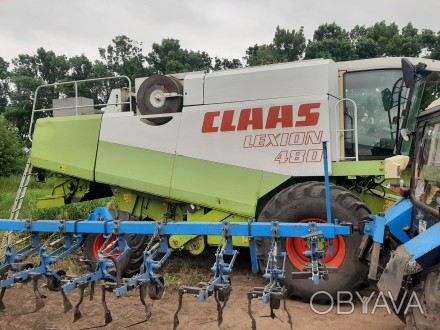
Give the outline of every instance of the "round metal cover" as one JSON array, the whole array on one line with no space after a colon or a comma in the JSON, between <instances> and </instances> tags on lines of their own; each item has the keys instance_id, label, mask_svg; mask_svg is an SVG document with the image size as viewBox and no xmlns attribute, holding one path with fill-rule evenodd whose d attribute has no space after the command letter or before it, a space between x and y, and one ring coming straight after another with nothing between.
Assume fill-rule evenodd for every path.
<instances>
[{"instance_id":1,"label":"round metal cover","mask_svg":"<svg viewBox=\"0 0 440 330\"><path fill-rule=\"evenodd\" d=\"M177 79L169 76L159 75L153 75L145 80L140 87L137 94L137 105L139 110L142 115L146 115L170 113L178 112L182 110L183 102L182 96L183 94L183 86Z\"/></svg>"}]
</instances>

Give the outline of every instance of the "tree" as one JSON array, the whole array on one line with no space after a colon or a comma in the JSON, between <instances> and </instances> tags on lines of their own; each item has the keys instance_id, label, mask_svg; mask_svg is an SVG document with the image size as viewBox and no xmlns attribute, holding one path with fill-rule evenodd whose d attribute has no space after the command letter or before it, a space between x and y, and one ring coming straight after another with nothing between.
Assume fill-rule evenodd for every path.
<instances>
[{"instance_id":1,"label":"tree","mask_svg":"<svg viewBox=\"0 0 440 330\"><path fill-rule=\"evenodd\" d=\"M277 26L274 37L273 43L260 45L256 44L250 47L246 50L246 56L243 58L248 66L252 66L300 60L305 49L305 39L302 26L298 31L282 29L278 26Z\"/></svg>"},{"instance_id":2,"label":"tree","mask_svg":"<svg viewBox=\"0 0 440 330\"><path fill-rule=\"evenodd\" d=\"M355 51L349 34L345 29L343 29L335 23L327 24L320 25L314 33L313 40L308 42L305 54L305 59L322 58L328 58L336 61L349 60L355 59L356 57Z\"/></svg>"},{"instance_id":3,"label":"tree","mask_svg":"<svg viewBox=\"0 0 440 330\"><path fill-rule=\"evenodd\" d=\"M398 26L394 23L387 25L385 21L381 21L368 28L356 26L351 32L350 35L354 44L357 57L361 59L388 56L406 56L415 57L419 56L422 50L422 39L416 28L410 23L403 27L401 31L400 31Z\"/></svg>"},{"instance_id":4,"label":"tree","mask_svg":"<svg viewBox=\"0 0 440 330\"><path fill-rule=\"evenodd\" d=\"M9 124L7 122L4 117L0 115L0 176L7 176L20 173L23 169L24 164L25 160L25 154L22 142L21 141L17 129Z\"/></svg>"},{"instance_id":5,"label":"tree","mask_svg":"<svg viewBox=\"0 0 440 330\"><path fill-rule=\"evenodd\" d=\"M152 71L156 74L168 74L181 72L202 71L210 71L212 59L206 52L199 52L190 51L181 48L179 40L169 38L162 40L161 44L153 43L151 52L146 57Z\"/></svg>"},{"instance_id":6,"label":"tree","mask_svg":"<svg viewBox=\"0 0 440 330\"><path fill-rule=\"evenodd\" d=\"M255 44L253 47L249 47L246 51L246 56L243 58L246 62L248 66L254 66L265 65L269 64L278 63L278 59L276 55L272 45L259 45Z\"/></svg>"},{"instance_id":7,"label":"tree","mask_svg":"<svg viewBox=\"0 0 440 330\"><path fill-rule=\"evenodd\" d=\"M35 91L37 87L43 84L51 84L65 80L69 69L69 65L67 59L64 55L57 56L53 51L46 51L42 48L39 48L36 55L28 55L22 54L12 60L14 67L10 75L10 79L12 87L9 93L11 100L10 105L6 108L5 115L6 119L15 125L18 129L20 136L25 137L28 132L31 114L35 96ZM52 104L52 100L58 98L62 90L56 87L41 89L36 100L36 109L51 108ZM48 114L41 112L37 114L37 118Z\"/></svg>"},{"instance_id":8,"label":"tree","mask_svg":"<svg viewBox=\"0 0 440 330\"><path fill-rule=\"evenodd\" d=\"M142 43L139 43L131 39L124 35L118 36L112 39L112 44L108 45L107 48L99 48L99 52L101 59L109 71L114 75L124 75L129 77L132 81L136 78L147 76L151 74L151 70L146 65L146 59L142 52Z\"/></svg>"},{"instance_id":9,"label":"tree","mask_svg":"<svg viewBox=\"0 0 440 330\"><path fill-rule=\"evenodd\" d=\"M420 40L422 47L426 50L427 54L427 57L433 59L440 60L440 31L436 33L433 31L429 29L423 29L420 36Z\"/></svg>"},{"instance_id":10,"label":"tree","mask_svg":"<svg viewBox=\"0 0 440 330\"><path fill-rule=\"evenodd\" d=\"M297 31L292 29L291 33L288 29L282 29L277 25L273 42L273 48L279 62L297 61L301 58L304 51L306 47L305 42L306 42L302 27Z\"/></svg>"},{"instance_id":11,"label":"tree","mask_svg":"<svg viewBox=\"0 0 440 330\"><path fill-rule=\"evenodd\" d=\"M235 59L229 60L225 58L221 59L217 57L215 57L214 61L214 65L212 69L215 71L221 70L232 69L240 68L243 66L240 60L239 59Z\"/></svg>"},{"instance_id":12,"label":"tree","mask_svg":"<svg viewBox=\"0 0 440 330\"><path fill-rule=\"evenodd\" d=\"M5 61L1 56L0 59L0 114L4 113L5 110L8 103L9 85L9 73L8 71L9 63Z\"/></svg>"}]
</instances>

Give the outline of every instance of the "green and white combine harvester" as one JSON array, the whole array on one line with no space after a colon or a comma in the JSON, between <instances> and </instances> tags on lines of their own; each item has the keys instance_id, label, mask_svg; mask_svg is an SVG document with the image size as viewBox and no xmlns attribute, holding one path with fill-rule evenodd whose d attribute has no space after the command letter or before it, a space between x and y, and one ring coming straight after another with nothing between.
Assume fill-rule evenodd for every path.
<instances>
[{"instance_id":1,"label":"green and white combine harvester","mask_svg":"<svg viewBox=\"0 0 440 330\"><path fill-rule=\"evenodd\" d=\"M358 221L365 220L371 212L382 213L388 200L398 200L384 185L385 179L399 178L409 159L410 142L405 132L413 131L425 87L440 82L440 62L426 59L380 58L336 63L331 60L313 60L207 73L202 72L154 76L136 79L134 94L129 78L115 77L109 80L126 81L125 87L113 89L106 104L96 104L78 94L81 84L90 86L91 80L41 86L37 89L29 132L32 148L11 217L17 220L30 176L35 173L41 179L46 172L57 173L57 179L52 195L39 200L37 207L53 207L105 197L114 196L117 206L112 212L113 219L124 221L137 220L163 222L247 222L252 217L258 222L327 223L323 141L328 145L327 165L331 183L330 196L332 217L353 228L350 236L337 236L330 246L324 237L315 242L312 237L281 237L281 249L287 253L284 272L295 274L282 280L288 295L307 301L316 291L324 290L336 297L338 291L356 290L367 285L368 266L359 261L357 252L363 235L358 230ZM170 233L167 244L174 250L184 249L195 255L202 252L206 245L218 246L223 235L187 235ZM129 247L127 260L121 271L126 277L138 273L145 256L143 252L151 239L146 235L133 234L125 237ZM318 259L328 268L338 270L316 285L301 273L310 266L309 250L315 248L326 253ZM73 83L76 98L55 100L51 109L36 109L39 92L46 88L56 88ZM87 259L96 262L103 246L115 239L91 231L84 239L83 245ZM273 249L273 238L255 237L256 257L264 270ZM232 245L239 247L248 247L254 235L232 236ZM413 77L414 84L406 86L404 77Z\"/></svg>"}]
</instances>

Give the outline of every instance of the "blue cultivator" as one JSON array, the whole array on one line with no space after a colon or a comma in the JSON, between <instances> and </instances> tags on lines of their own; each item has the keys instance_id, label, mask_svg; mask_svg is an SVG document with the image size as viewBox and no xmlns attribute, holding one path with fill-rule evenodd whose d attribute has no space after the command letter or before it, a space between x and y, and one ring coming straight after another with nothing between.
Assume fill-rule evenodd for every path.
<instances>
[{"instance_id":1,"label":"blue cultivator","mask_svg":"<svg viewBox=\"0 0 440 330\"><path fill-rule=\"evenodd\" d=\"M265 288L256 288L248 294L249 304L249 314L252 320L252 328L256 327L250 306L252 299L257 298L270 305L271 317L274 317L273 309L279 309L281 300L285 301L286 293L283 283L285 277L284 264L286 253L282 252L280 239L287 237L302 237L307 240L311 249L307 254L311 259L310 271L302 274L318 284L320 278L325 278L327 274L320 261L324 254L313 244L317 237L330 240L339 235L349 235L351 231L350 227L331 223L320 223L294 224L273 222L269 223L259 223L251 221L244 223L217 222L213 223L199 222L177 222L169 223L114 220L107 208L98 208L87 220L73 221L42 220L36 221L0 220L0 231L16 231L28 234L32 241L30 245L18 251L14 250L14 244L8 245L4 261L0 266L1 278L0 308L5 309L2 300L6 288L16 283L23 283L33 280L38 309L44 307L43 297L38 290L38 279L45 275L50 290L62 292L65 313L73 307L65 294L74 289L80 289L80 298L75 307L74 321L81 319L80 305L83 300L85 287L91 286L90 298L93 298L96 282L102 282L101 290L106 324L111 322L112 318L105 301L105 292L112 292L119 296L136 289L140 288L140 298L145 307L148 320L151 314L151 307L145 300L147 291L152 300L161 299L165 285L163 277L156 274L173 251L168 244L169 235L220 235L222 239L217 250L213 267L214 277L208 282L195 287L180 287L179 292L179 306L174 318L174 329L179 325L178 314L182 307L183 295L187 293L196 295L201 303L214 295L218 308L218 324L222 323L222 311L230 296L232 288L229 276L231 272L238 253L232 246L232 236L244 236L249 238L253 271L258 271L258 264L255 252L255 237L264 237L273 239L264 276L270 282ZM62 271L54 271L52 266L81 247L87 234L102 233L108 238L112 234L118 239L110 244L104 243L94 272L77 278L67 275ZM144 262L137 276L123 279L120 265L130 250L124 238L124 234L152 235L144 254ZM40 259L38 266L26 262L27 258L39 252ZM40 233L52 233L45 243L40 242ZM292 324L290 314L285 307L284 301L284 308L288 315L290 324ZM224 259L225 255L231 260L228 264ZM15 244L24 242L23 238ZM58 249L53 247L62 243ZM61 237L54 240L56 234ZM277 260L281 260L281 268Z\"/></svg>"}]
</instances>

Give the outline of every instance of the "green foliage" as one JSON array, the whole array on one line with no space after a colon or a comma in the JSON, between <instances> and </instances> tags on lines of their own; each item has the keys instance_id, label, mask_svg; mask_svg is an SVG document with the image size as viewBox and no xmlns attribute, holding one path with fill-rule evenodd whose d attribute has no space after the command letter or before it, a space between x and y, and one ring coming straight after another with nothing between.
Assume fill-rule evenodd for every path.
<instances>
[{"instance_id":1,"label":"green foliage","mask_svg":"<svg viewBox=\"0 0 440 330\"><path fill-rule=\"evenodd\" d=\"M335 23L327 24L320 25L313 35L313 40L308 43L305 54L305 59L322 58L330 58L336 61L356 59L355 51L348 32Z\"/></svg>"},{"instance_id":2,"label":"green foliage","mask_svg":"<svg viewBox=\"0 0 440 330\"><path fill-rule=\"evenodd\" d=\"M0 176L7 176L21 172L23 170L25 159L25 154L22 143L17 132L16 128L7 123L4 117L0 115Z\"/></svg>"},{"instance_id":3,"label":"green foliage","mask_svg":"<svg viewBox=\"0 0 440 330\"><path fill-rule=\"evenodd\" d=\"M45 183L35 181L31 179L22 207L20 214L20 218L25 219L45 219L49 220L53 219L57 220L68 219L86 219L97 207L110 205L114 199L107 198L73 204L69 204L64 206L55 208L39 209L35 207L37 199L51 194L52 189L56 177L52 177ZM11 176L9 177L0 177L0 218L8 218L11 210L21 178L21 176Z\"/></svg>"},{"instance_id":4,"label":"green foliage","mask_svg":"<svg viewBox=\"0 0 440 330\"><path fill-rule=\"evenodd\" d=\"M279 62L272 45L257 45L250 47L246 50L246 55L245 59L248 66L255 66L271 64Z\"/></svg>"},{"instance_id":5,"label":"green foliage","mask_svg":"<svg viewBox=\"0 0 440 330\"><path fill-rule=\"evenodd\" d=\"M199 71L203 70L208 71L211 67L212 58L205 52L199 52L190 51L181 48L179 40L169 38L162 40L161 44L153 43L151 52L147 55L146 59L149 64L152 71L156 74L166 74L182 72Z\"/></svg>"},{"instance_id":6,"label":"green foliage","mask_svg":"<svg viewBox=\"0 0 440 330\"><path fill-rule=\"evenodd\" d=\"M302 26L298 31L294 30L290 31L277 26L272 44L255 45L250 47L246 50L246 55L244 58L248 66L253 66L276 63L282 62L295 61L301 58L306 46L305 39Z\"/></svg>"},{"instance_id":7,"label":"green foliage","mask_svg":"<svg viewBox=\"0 0 440 330\"><path fill-rule=\"evenodd\" d=\"M8 71L9 63L5 61L1 56L0 59L0 114L4 113L5 110L8 103L9 85L9 73Z\"/></svg>"},{"instance_id":8,"label":"green foliage","mask_svg":"<svg viewBox=\"0 0 440 330\"><path fill-rule=\"evenodd\" d=\"M112 40L112 44L108 45L107 48L99 48L99 52L101 59L106 66L108 71L110 72L109 76L114 75L123 75L128 76L132 81L136 78L151 75L151 70L146 67L146 61L145 57L142 53L142 43L138 43L124 35L120 36L117 36Z\"/></svg>"},{"instance_id":9,"label":"green foliage","mask_svg":"<svg viewBox=\"0 0 440 330\"><path fill-rule=\"evenodd\" d=\"M240 60L236 59L230 60L224 58L222 59L215 57L214 62L214 66L211 68L215 71L221 70L232 69L240 68L243 66Z\"/></svg>"},{"instance_id":10,"label":"green foliage","mask_svg":"<svg viewBox=\"0 0 440 330\"><path fill-rule=\"evenodd\" d=\"M30 217L34 219L46 219L52 220L74 219L72 220L81 219L86 219L97 207L106 206L111 200L111 198L105 198L85 202L70 204L61 207L51 208L38 209L34 207L30 213Z\"/></svg>"}]
</instances>

